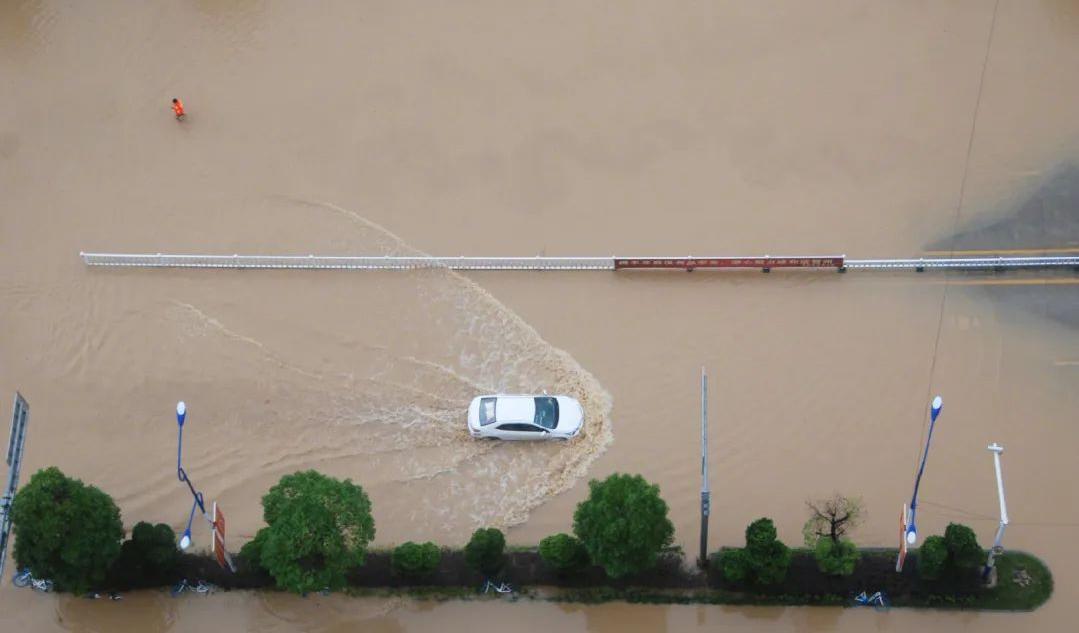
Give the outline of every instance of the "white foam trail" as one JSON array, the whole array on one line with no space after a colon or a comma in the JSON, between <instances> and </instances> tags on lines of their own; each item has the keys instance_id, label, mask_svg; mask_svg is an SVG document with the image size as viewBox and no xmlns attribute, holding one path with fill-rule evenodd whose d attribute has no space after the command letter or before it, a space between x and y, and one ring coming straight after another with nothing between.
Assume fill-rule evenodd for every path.
<instances>
[{"instance_id":1,"label":"white foam trail","mask_svg":"<svg viewBox=\"0 0 1079 633\"><path fill-rule=\"evenodd\" d=\"M253 477L272 477L296 468L342 468L367 486L389 491L390 504L381 507L391 524L403 520L458 534L480 525L505 527L524 522L536 505L576 484L611 441L611 399L600 383L567 353L549 344L525 321L472 280L449 269L404 272L391 283L415 284L415 298L428 313L418 320L390 326L432 328L438 356L458 359L450 364L416 356L414 351L395 353L393 343L365 346L376 354L364 356L362 367L351 364L311 371L261 340L248 336L188 302L172 302L191 336L213 332L258 353L253 357L224 354L235 374L258 376L259 382L288 392L283 411L255 407L237 427L227 455L208 455L203 472L223 491L248 485ZM470 399L478 394L505 391L538 393L543 390L575 396L585 409L586 423L582 436L569 443L511 444L475 441L464 431L464 412ZM338 205L302 202L309 206L325 208L363 228L381 248L404 254L422 254L382 227ZM257 363L267 363L289 374L284 376L269 375ZM242 463L258 464L257 471L244 470Z\"/></svg>"},{"instance_id":2,"label":"white foam trail","mask_svg":"<svg viewBox=\"0 0 1079 633\"><path fill-rule=\"evenodd\" d=\"M552 452L545 446L521 447L529 450L530 457L549 453L535 464L541 472L504 496L493 516L487 515L485 523L501 526L515 525L526 520L530 511L549 497L569 489L585 474L592 463L613 441L610 416L613 400L600 383L569 354L545 341L533 327L474 281L455 271L439 269L420 274L435 274L443 296L457 307L456 314L465 317L465 337L468 343L480 342L491 356L462 354L462 366L475 368L480 374L478 378L466 377L454 369L448 372L481 391L493 391L488 385L508 386L511 380L524 390L536 392L544 389L577 397L585 411L587 423L581 437ZM396 251L419 256L427 254L410 246L396 234L357 213L332 203L301 201L305 204L326 207L388 240ZM552 381L548 384L541 384L544 378ZM494 340L504 347L491 345ZM436 364L438 370L449 369Z\"/></svg>"},{"instance_id":3,"label":"white foam trail","mask_svg":"<svg viewBox=\"0 0 1079 633\"><path fill-rule=\"evenodd\" d=\"M236 332L228 328L217 319L208 315L194 305L176 300L172 300L173 304L195 317L200 325L211 329L231 339L256 348L262 353L265 358L275 363L280 367L294 372L309 378L320 379L319 375L308 371L295 365L288 363L272 352L261 342L255 339Z\"/></svg>"}]
</instances>

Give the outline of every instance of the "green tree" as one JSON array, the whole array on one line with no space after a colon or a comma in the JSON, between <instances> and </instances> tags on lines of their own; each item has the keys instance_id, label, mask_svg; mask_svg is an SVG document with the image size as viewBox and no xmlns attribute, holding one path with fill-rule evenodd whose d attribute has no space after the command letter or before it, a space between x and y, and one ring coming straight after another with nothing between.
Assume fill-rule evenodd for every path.
<instances>
[{"instance_id":1,"label":"green tree","mask_svg":"<svg viewBox=\"0 0 1079 633\"><path fill-rule=\"evenodd\" d=\"M646 570L654 566L661 551L672 542L674 529L668 517L668 507L659 494L658 486L648 483L642 476L615 473L602 481L589 481L590 491L589 497L578 505L574 515L574 533L583 542L591 560L604 568L608 576L618 578Z\"/></svg>"},{"instance_id":2,"label":"green tree","mask_svg":"<svg viewBox=\"0 0 1079 633\"><path fill-rule=\"evenodd\" d=\"M806 503L810 513L810 517L804 525L803 531L806 547L815 548L820 539L827 538L837 544L851 531L861 523L865 514L861 499L854 497L846 497L837 493L828 498L808 500Z\"/></svg>"},{"instance_id":3,"label":"green tree","mask_svg":"<svg viewBox=\"0 0 1079 633\"><path fill-rule=\"evenodd\" d=\"M724 577L731 582L741 584L771 585L780 582L785 578L791 559L790 549L777 538L777 534L773 521L768 518L761 518L750 524L745 530L746 547L727 551L721 555L720 562Z\"/></svg>"},{"instance_id":4,"label":"green tree","mask_svg":"<svg viewBox=\"0 0 1079 633\"><path fill-rule=\"evenodd\" d=\"M920 578L928 580L935 580L939 578L947 567L949 554L947 546L943 537L935 535L927 537L918 550L917 567Z\"/></svg>"},{"instance_id":5,"label":"green tree","mask_svg":"<svg viewBox=\"0 0 1079 633\"><path fill-rule=\"evenodd\" d=\"M821 572L829 575L848 576L852 574L860 557L860 552L853 542L848 539L842 539L836 543L829 538L820 538L814 549L814 557Z\"/></svg>"},{"instance_id":6,"label":"green tree","mask_svg":"<svg viewBox=\"0 0 1079 633\"><path fill-rule=\"evenodd\" d=\"M79 593L101 585L111 565L119 555L124 533L119 510L110 496L93 486L88 486L79 480L67 477L56 466L37 471L15 497L11 510L15 536L14 556L19 568L29 568L34 576L52 579L58 589Z\"/></svg>"},{"instance_id":7,"label":"green tree","mask_svg":"<svg viewBox=\"0 0 1079 633\"><path fill-rule=\"evenodd\" d=\"M111 576L114 583L122 587L148 587L172 583L181 554L177 548L175 534L171 527L163 523L155 525L145 522L141 522L135 525L131 533L131 538L123 542L119 557L113 565Z\"/></svg>"},{"instance_id":8,"label":"green tree","mask_svg":"<svg viewBox=\"0 0 1079 633\"><path fill-rule=\"evenodd\" d=\"M496 528L480 528L474 532L465 548L465 558L468 565L485 576L489 577L497 574L504 564L505 539L503 533Z\"/></svg>"},{"instance_id":9,"label":"green tree","mask_svg":"<svg viewBox=\"0 0 1079 633\"><path fill-rule=\"evenodd\" d=\"M431 542L419 544L410 541L397 546L391 554L391 561L393 569L400 574L411 577L420 577L433 572L438 569L441 558L441 552L437 545Z\"/></svg>"},{"instance_id":10,"label":"green tree","mask_svg":"<svg viewBox=\"0 0 1079 633\"><path fill-rule=\"evenodd\" d=\"M588 565L589 561L587 550L581 540L564 532L546 537L540 541L539 548L540 557L549 565L561 573L571 573L579 570Z\"/></svg>"},{"instance_id":11,"label":"green tree","mask_svg":"<svg viewBox=\"0 0 1079 633\"><path fill-rule=\"evenodd\" d=\"M267 528L262 528L256 534L255 538L243 545L239 553L240 561L244 564L251 567L265 571L267 571L261 560L261 552L267 537L269 533Z\"/></svg>"},{"instance_id":12,"label":"green tree","mask_svg":"<svg viewBox=\"0 0 1079 633\"><path fill-rule=\"evenodd\" d=\"M347 572L354 567L363 564L367 545L374 538L375 530L370 501L362 488L347 479L343 481L310 470L284 476L262 499L264 516L267 526L258 554L259 563L272 575L279 587L298 593L304 593L325 588L338 589L345 585Z\"/></svg>"},{"instance_id":13,"label":"green tree","mask_svg":"<svg viewBox=\"0 0 1079 633\"><path fill-rule=\"evenodd\" d=\"M972 529L962 524L950 523L945 530L944 541L947 547L949 558L949 565L955 569L965 569L975 567L984 562L985 552L978 543L976 536Z\"/></svg>"}]
</instances>

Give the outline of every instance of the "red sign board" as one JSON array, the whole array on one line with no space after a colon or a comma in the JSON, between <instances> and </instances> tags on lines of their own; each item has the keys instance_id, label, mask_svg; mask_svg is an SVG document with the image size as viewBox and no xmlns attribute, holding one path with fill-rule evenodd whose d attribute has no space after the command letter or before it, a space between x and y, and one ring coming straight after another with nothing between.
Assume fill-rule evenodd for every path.
<instances>
[{"instance_id":1,"label":"red sign board","mask_svg":"<svg viewBox=\"0 0 1079 633\"><path fill-rule=\"evenodd\" d=\"M217 561L222 568L230 569L231 566L225 546L224 539L226 526L224 514L217 506L215 501L213 509L213 537L211 549L214 554Z\"/></svg>"},{"instance_id":2,"label":"red sign board","mask_svg":"<svg viewBox=\"0 0 1079 633\"><path fill-rule=\"evenodd\" d=\"M615 269L674 269L693 270L699 268L769 269L774 268L843 268L845 256L772 257L695 257L673 258L615 258Z\"/></svg>"}]
</instances>

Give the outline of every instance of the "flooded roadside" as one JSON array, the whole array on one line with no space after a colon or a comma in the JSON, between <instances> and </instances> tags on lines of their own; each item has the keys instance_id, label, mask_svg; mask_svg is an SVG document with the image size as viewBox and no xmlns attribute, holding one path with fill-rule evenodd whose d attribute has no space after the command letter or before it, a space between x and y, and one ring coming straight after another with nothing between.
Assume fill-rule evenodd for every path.
<instances>
[{"instance_id":1,"label":"flooded roadside","mask_svg":"<svg viewBox=\"0 0 1079 633\"><path fill-rule=\"evenodd\" d=\"M1042 554L1056 574L1057 595L1045 608L1027 616L847 611L529 604L301 601L287 596L232 594L186 603L148 594L112 604L27 595L0 585L0 623L28 630L187 630L221 618L237 629L297 630L462 628L474 620L585 630L692 628L859 630L916 624L924 628L1058 627L1076 590L1074 539L1079 511L1065 492L1074 480L1079 341L1067 323L1025 305L1075 298L1074 284L992 285L953 279L942 315L943 277L826 275L473 274L87 270L75 256L81 250L205 252L531 254L846 252L851 257L912 256L952 234L1001 220L1078 152L1079 38L1069 3L967 2L925 8L759 3L674 8L661 4L432 7L426 3L338 4L316 14L291 3L248 2L87 7L32 0L0 8L0 78L12 94L0 107L0 391L26 393L33 411L24 475L51 463L114 494L128 526L143 518L179 524L186 518L185 492L173 479L175 400L187 400L191 476L228 511L236 547L260 525L258 498L284 471L312 467L361 482L372 498L380 545L429 538L458 545L481 523L507 525L511 543L529 543L566 528L588 478L632 470L660 484L682 545L696 539L697 371L707 364L713 383L713 543L736 543L749 520L771 515L785 541L797 545L806 498L837 490L865 497L870 518L854 538L863 544L892 545L899 505L909 492L927 395L940 391L949 403L924 487L923 531L961 519L990 539L995 499L987 442L1003 443L1013 526L1007 544ZM567 390L590 402L588 436L566 447L475 444L463 433L463 405L480 390ZM189 118L178 127L167 106L171 96L183 97ZM1030 293L998 302L996 291Z\"/></svg>"}]
</instances>

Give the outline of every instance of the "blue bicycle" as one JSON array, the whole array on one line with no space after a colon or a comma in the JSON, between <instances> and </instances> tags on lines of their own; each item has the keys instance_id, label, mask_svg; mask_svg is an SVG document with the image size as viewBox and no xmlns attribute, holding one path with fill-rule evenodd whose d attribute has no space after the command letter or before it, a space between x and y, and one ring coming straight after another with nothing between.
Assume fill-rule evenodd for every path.
<instances>
[{"instance_id":1,"label":"blue bicycle","mask_svg":"<svg viewBox=\"0 0 1079 633\"><path fill-rule=\"evenodd\" d=\"M24 569L13 576L12 581L13 585L20 588L30 586L32 586L34 590L47 593L53 591L53 581L45 579L38 579L34 578L29 569Z\"/></svg>"},{"instance_id":2,"label":"blue bicycle","mask_svg":"<svg viewBox=\"0 0 1079 633\"><path fill-rule=\"evenodd\" d=\"M886 595L882 592L878 591L870 595L864 591L853 598L856 606L870 606L878 610L885 610L890 606Z\"/></svg>"}]
</instances>

